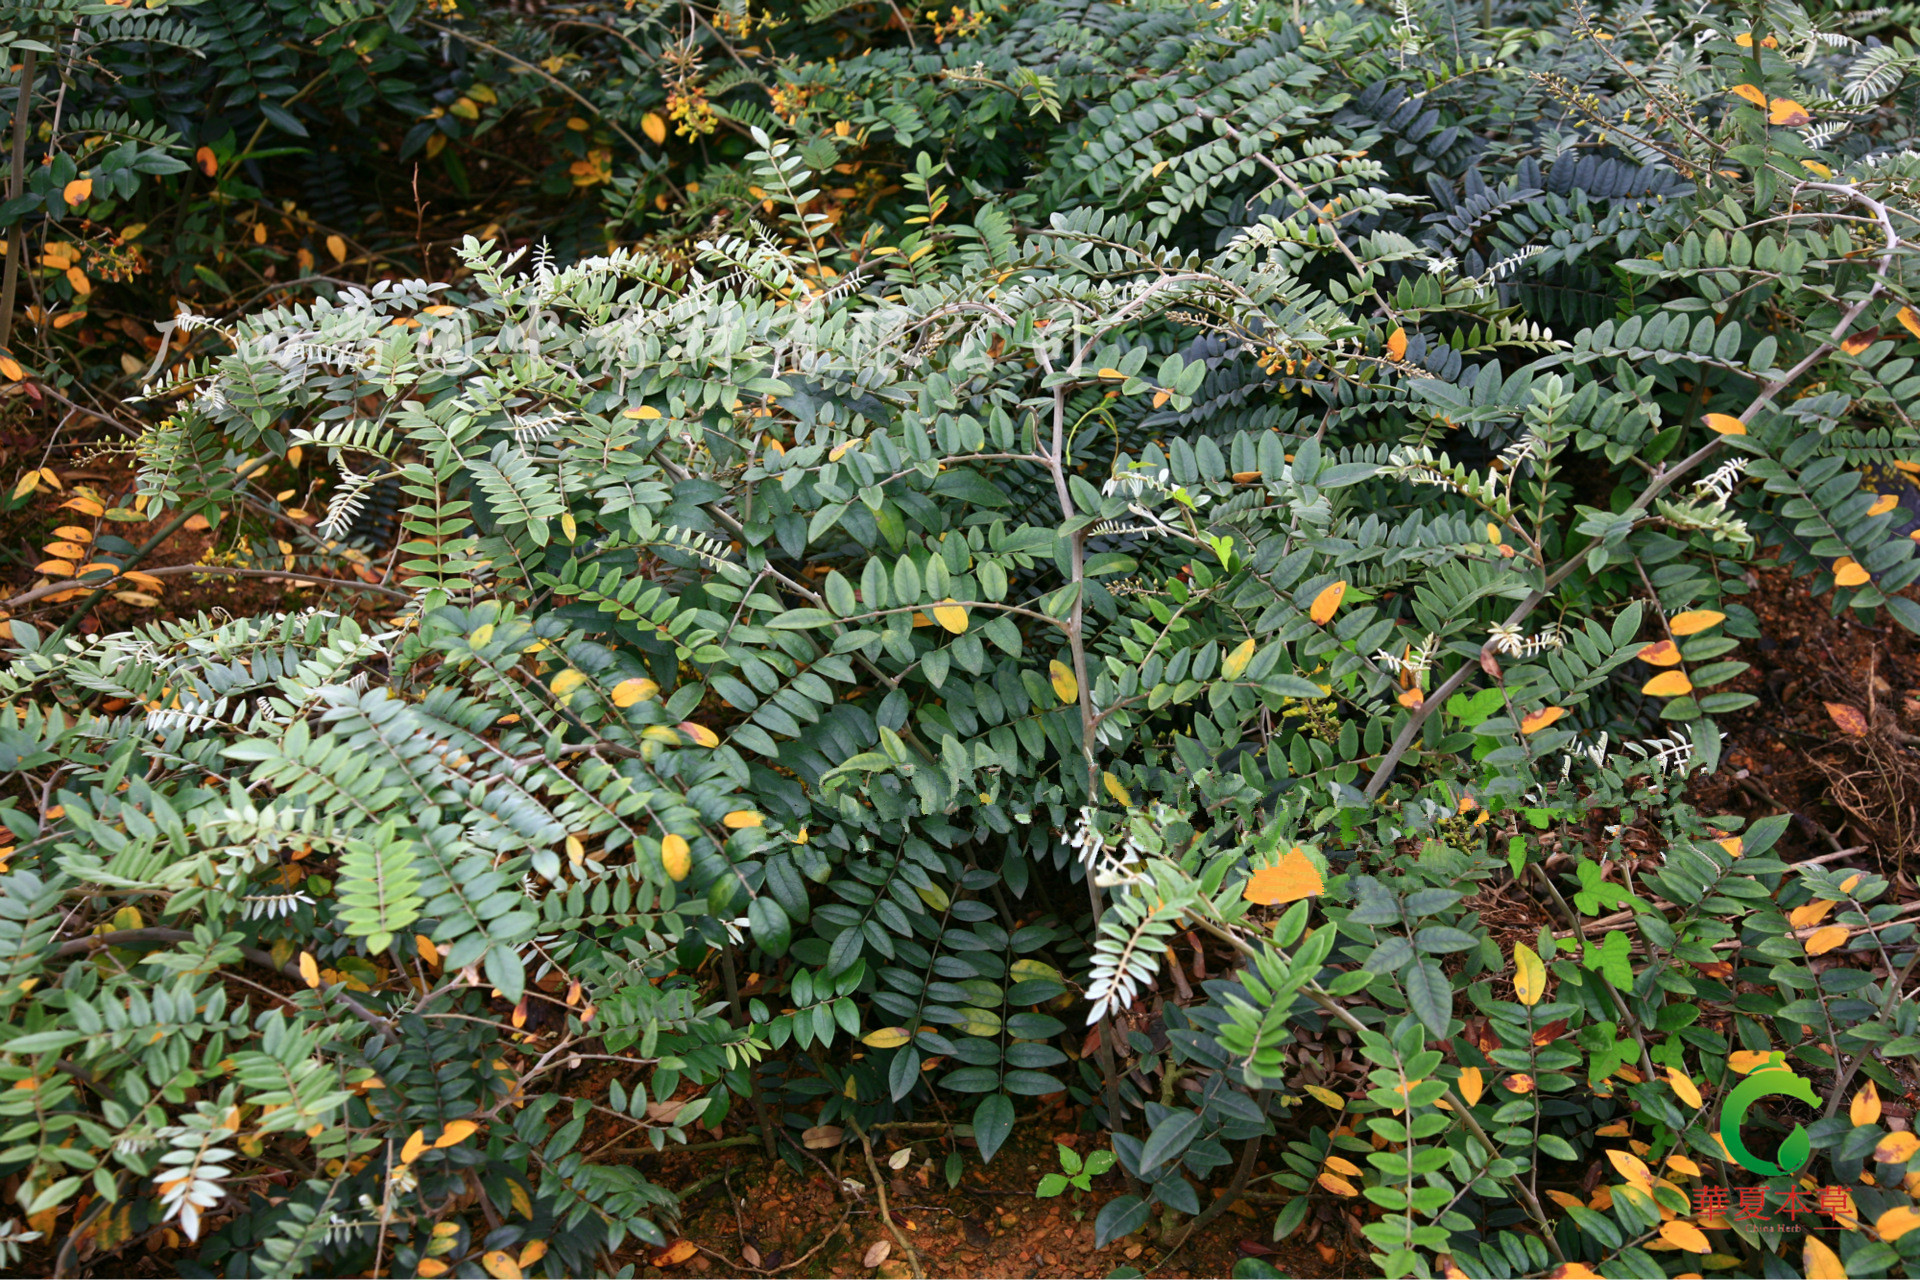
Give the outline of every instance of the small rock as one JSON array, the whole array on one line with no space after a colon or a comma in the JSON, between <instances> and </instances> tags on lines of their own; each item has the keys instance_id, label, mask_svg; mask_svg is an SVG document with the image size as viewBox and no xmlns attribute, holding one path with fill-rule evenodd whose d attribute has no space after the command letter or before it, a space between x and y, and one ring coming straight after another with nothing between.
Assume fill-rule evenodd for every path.
<instances>
[{"instance_id":1,"label":"small rock","mask_svg":"<svg viewBox=\"0 0 1920 1280\"><path fill-rule=\"evenodd\" d=\"M883 1280L909 1280L913 1273L910 1264L904 1259L891 1259L879 1266L875 1274Z\"/></svg>"},{"instance_id":2,"label":"small rock","mask_svg":"<svg viewBox=\"0 0 1920 1280\"><path fill-rule=\"evenodd\" d=\"M1010 1228L1018 1225L1019 1218L1017 1213L1009 1212L1001 1216L1000 1221L1000 1225Z\"/></svg>"}]
</instances>

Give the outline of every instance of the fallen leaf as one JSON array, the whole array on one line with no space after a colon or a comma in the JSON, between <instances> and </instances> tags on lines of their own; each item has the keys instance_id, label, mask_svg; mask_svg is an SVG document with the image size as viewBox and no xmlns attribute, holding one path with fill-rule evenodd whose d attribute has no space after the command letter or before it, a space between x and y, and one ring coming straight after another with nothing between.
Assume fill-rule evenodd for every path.
<instances>
[{"instance_id":1,"label":"fallen leaf","mask_svg":"<svg viewBox=\"0 0 1920 1280\"><path fill-rule=\"evenodd\" d=\"M802 1132L803 1145L809 1149L830 1149L840 1145L844 1137L844 1131L840 1126L832 1125L810 1127Z\"/></svg>"},{"instance_id":2,"label":"fallen leaf","mask_svg":"<svg viewBox=\"0 0 1920 1280\"><path fill-rule=\"evenodd\" d=\"M1320 895L1324 892L1324 882L1319 870L1303 850L1295 845L1276 865L1260 868L1250 877L1243 891L1243 898L1252 903L1271 906Z\"/></svg>"},{"instance_id":3,"label":"fallen leaf","mask_svg":"<svg viewBox=\"0 0 1920 1280\"><path fill-rule=\"evenodd\" d=\"M912 1147L903 1147L892 1153L887 1162L890 1169L896 1171L903 1169L911 1162L914 1153Z\"/></svg>"},{"instance_id":4,"label":"fallen leaf","mask_svg":"<svg viewBox=\"0 0 1920 1280\"><path fill-rule=\"evenodd\" d=\"M1865 717L1861 711L1848 704L1825 701L1824 705L1831 719L1841 730L1851 736L1862 737L1868 733L1869 727Z\"/></svg>"},{"instance_id":5,"label":"fallen leaf","mask_svg":"<svg viewBox=\"0 0 1920 1280\"><path fill-rule=\"evenodd\" d=\"M1693 688L1690 681L1683 671L1669 670L1653 677L1642 686L1642 692L1650 696L1663 697L1673 697L1689 694Z\"/></svg>"},{"instance_id":6,"label":"fallen leaf","mask_svg":"<svg viewBox=\"0 0 1920 1280\"><path fill-rule=\"evenodd\" d=\"M1323 626L1328 624L1340 606L1348 586L1347 580L1339 580L1324 588L1316 595L1310 606L1309 615L1314 623Z\"/></svg>"},{"instance_id":7,"label":"fallen leaf","mask_svg":"<svg viewBox=\"0 0 1920 1280\"><path fill-rule=\"evenodd\" d=\"M1850 935L1850 931L1847 926L1835 924L1821 928L1804 940L1805 953L1810 956L1822 955L1844 944Z\"/></svg>"},{"instance_id":8,"label":"fallen leaf","mask_svg":"<svg viewBox=\"0 0 1920 1280\"><path fill-rule=\"evenodd\" d=\"M891 1242L886 1239L880 1239L870 1246L863 1255L862 1264L865 1268L871 1269L879 1266L889 1257L892 1247Z\"/></svg>"},{"instance_id":9,"label":"fallen leaf","mask_svg":"<svg viewBox=\"0 0 1920 1280\"><path fill-rule=\"evenodd\" d=\"M677 1266L693 1257L698 1249L691 1240L681 1238L675 1240L652 1256L651 1263L654 1267L662 1269Z\"/></svg>"}]
</instances>

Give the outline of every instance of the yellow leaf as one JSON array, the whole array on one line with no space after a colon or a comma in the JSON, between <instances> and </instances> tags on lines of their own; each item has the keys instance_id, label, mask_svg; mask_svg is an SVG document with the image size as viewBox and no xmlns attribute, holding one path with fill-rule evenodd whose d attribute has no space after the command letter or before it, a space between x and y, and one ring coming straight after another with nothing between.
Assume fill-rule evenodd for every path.
<instances>
[{"instance_id":1,"label":"yellow leaf","mask_svg":"<svg viewBox=\"0 0 1920 1280\"><path fill-rule=\"evenodd\" d=\"M534 1240L527 1244L522 1250L518 1258L518 1264L523 1270L543 1258L548 1251L548 1243L543 1240Z\"/></svg>"},{"instance_id":2,"label":"yellow leaf","mask_svg":"<svg viewBox=\"0 0 1920 1280\"><path fill-rule=\"evenodd\" d=\"M348 255L348 247L343 238L335 234L326 237L325 244L328 251L337 263L344 263Z\"/></svg>"},{"instance_id":3,"label":"yellow leaf","mask_svg":"<svg viewBox=\"0 0 1920 1280\"><path fill-rule=\"evenodd\" d=\"M1335 1110L1344 1110L1346 1106L1346 1099L1331 1090L1319 1085L1305 1085L1305 1091L1312 1097Z\"/></svg>"},{"instance_id":4,"label":"yellow leaf","mask_svg":"<svg viewBox=\"0 0 1920 1280\"><path fill-rule=\"evenodd\" d=\"M699 746L710 748L718 746L720 741L718 735L710 728L691 722L682 722L678 727L690 737Z\"/></svg>"},{"instance_id":5,"label":"yellow leaf","mask_svg":"<svg viewBox=\"0 0 1920 1280\"><path fill-rule=\"evenodd\" d=\"M1650 696L1665 697L1673 697L1691 693L1693 686L1683 671L1671 670L1655 676L1643 685L1642 692Z\"/></svg>"},{"instance_id":6,"label":"yellow leaf","mask_svg":"<svg viewBox=\"0 0 1920 1280\"><path fill-rule=\"evenodd\" d=\"M1920 338L1920 313L1916 313L1912 308L1903 307L1897 314L1898 321L1916 338Z\"/></svg>"},{"instance_id":7,"label":"yellow leaf","mask_svg":"<svg viewBox=\"0 0 1920 1280\"><path fill-rule=\"evenodd\" d=\"M1841 891L1850 894L1859 884L1863 878L1858 872L1844 880L1840 887Z\"/></svg>"},{"instance_id":8,"label":"yellow leaf","mask_svg":"<svg viewBox=\"0 0 1920 1280\"><path fill-rule=\"evenodd\" d=\"M1678 664L1682 659L1678 648L1671 640L1656 642L1643 647L1635 656L1651 665L1664 667Z\"/></svg>"},{"instance_id":9,"label":"yellow leaf","mask_svg":"<svg viewBox=\"0 0 1920 1280\"><path fill-rule=\"evenodd\" d=\"M639 420L657 420L663 416L658 409L648 405L640 405L623 411L623 416L630 419Z\"/></svg>"},{"instance_id":10,"label":"yellow leaf","mask_svg":"<svg viewBox=\"0 0 1920 1280\"><path fill-rule=\"evenodd\" d=\"M1895 509L1899 506L1899 499L1896 494L1880 495L1867 512L1868 516L1879 516Z\"/></svg>"},{"instance_id":11,"label":"yellow leaf","mask_svg":"<svg viewBox=\"0 0 1920 1280\"><path fill-rule=\"evenodd\" d=\"M1107 380L1123 380L1128 376L1116 368L1104 367L1098 370L1098 377Z\"/></svg>"},{"instance_id":12,"label":"yellow leaf","mask_svg":"<svg viewBox=\"0 0 1920 1280\"><path fill-rule=\"evenodd\" d=\"M1732 87L1729 91L1739 97L1757 107L1765 109L1769 103L1764 92L1756 87L1748 84L1741 84Z\"/></svg>"},{"instance_id":13,"label":"yellow leaf","mask_svg":"<svg viewBox=\"0 0 1920 1280\"><path fill-rule=\"evenodd\" d=\"M1463 1068L1458 1082L1461 1096L1469 1107L1477 1105L1484 1092L1484 1080L1481 1070L1477 1067Z\"/></svg>"},{"instance_id":14,"label":"yellow leaf","mask_svg":"<svg viewBox=\"0 0 1920 1280\"><path fill-rule=\"evenodd\" d=\"M1743 1050L1730 1053L1728 1061L1729 1069L1738 1074L1747 1074L1760 1067L1767 1065L1772 1059L1772 1054L1768 1052Z\"/></svg>"},{"instance_id":15,"label":"yellow leaf","mask_svg":"<svg viewBox=\"0 0 1920 1280\"><path fill-rule=\"evenodd\" d=\"M1802 159L1801 163L1803 167L1818 177L1830 180L1833 176L1833 172L1830 167L1812 160Z\"/></svg>"},{"instance_id":16,"label":"yellow leaf","mask_svg":"<svg viewBox=\"0 0 1920 1280\"><path fill-rule=\"evenodd\" d=\"M949 632L956 635L963 634L968 630L969 622L968 611L949 597L933 607L932 612L935 621Z\"/></svg>"},{"instance_id":17,"label":"yellow leaf","mask_svg":"<svg viewBox=\"0 0 1920 1280\"><path fill-rule=\"evenodd\" d=\"M425 934L416 934L415 939L417 951L421 959L431 966L439 966L441 959L440 954L436 945Z\"/></svg>"},{"instance_id":18,"label":"yellow leaf","mask_svg":"<svg viewBox=\"0 0 1920 1280\"><path fill-rule=\"evenodd\" d=\"M417 1275L422 1277L433 1278L446 1274L450 1269L449 1265L436 1258L423 1257L416 1263L415 1270Z\"/></svg>"},{"instance_id":19,"label":"yellow leaf","mask_svg":"<svg viewBox=\"0 0 1920 1280\"><path fill-rule=\"evenodd\" d=\"M1503 540L1498 525L1490 521L1485 526L1488 543L1497 546L1501 545Z\"/></svg>"},{"instance_id":20,"label":"yellow leaf","mask_svg":"<svg viewBox=\"0 0 1920 1280\"><path fill-rule=\"evenodd\" d=\"M490 642L495 632L494 623L484 623L477 627L469 638L469 643L473 649L478 650L485 648Z\"/></svg>"},{"instance_id":21,"label":"yellow leaf","mask_svg":"<svg viewBox=\"0 0 1920 1280\"><path fill-rule=\"evenodd\" d=\"M482 1256L481 1262L486 1271L497 1280L522 1280L524 1274L513 1257L503 1250L490 1250Z\"/></svg>"},{"instance_id":22,"label":"yellow leaf","mask_svg":"<svg viewBox=\"0 0 1920 1280\"><path fill-rule=\"evenodd\" d=\"M658 685L650 679L637 677L621 681L610 692L612 702L618 708L626 708L655 697L659 690Z\"/></svg>"},{"instance_id":23,"label":"yellow leaf","mask_svg":"<svg viewBox=\"0 0 1920 1280\"><path fill-rule=\"evenodd\" d=\"M1770 100L1768 122L1773 125L1798 128L1811 124L1811 118L1806 108L1792 99L1781 98Z\"/></svg>"},{"instance_id":24,"label":"yellow leaf","mask_svg":"<svg viewBox=\"0 0 1920 1280\"><path fill-rule=\"evenodd\" d=\"M1103 787L1114 800L1124 806L1131 806L1133 802L1129 792L1116 775L1110 772L1103 772L1102 777Z\"/></svg>"},{"instance_id":25,"label":"yellow leaf","mask_svg":"<svg viewBox=\"0 0 1920 1280\"><path fill-rule=\"evenodd\" d=\"M1671 1153L1667 1158L1667 1163L1669 1168L1692 1177L1702 1177L1702 1168L1690 1158Z\"/></svg>"},{"instance_id":26,"label":"yellow leaf","mask_svg":"<svg viewBox=\"0 0 1920 1280\"><path fill-rule=\"evenodd\" d=\"M1835 924L1821 928L1804 940L1804 947L1807 955L1812 956L1822 955L1844 944L1850 935L1850 931L1847 926Z\"/></svg>"},{"instance_id":27,"label":"yellow leaf","mask_svg":"<svg viewBox=\"0 0 1920 1280\"><path fill-rule=\"evenodd\" d=\"M1350 1177L1359 1177L1363 1176L1361 1169L1351 1161L1339 1156L1330 1155L1325 1158L1325 1167L1337 1173Z\"/></svg>"},{"instance_id":28,"label":"yellow leaf","mask_svg":"<svg viewBox=\"0 0 1920 1280\"><path fill-rule=\"evenodd\" d=\"M1567 713L1564 707L1550 706L1523 716L1520 727L1523 734L1532 734L1551 725Z\"/></svg>"},{"instance_id":29,"label":"yellow leaf","mask_svg":"<svg viewBox=\"0 0 1920 1280\"><path fill-rule=\"evenodd\" d=\"M1513 981L1517 999L1523 1004L1530 1007L1539 1003L1545 994L1547 975L1544 964L1538 954L1524 944L1516 944L1513 950L1513 960L1515 971Z\"/></svg>"},{"instance_id":30,"label":"yellow leaf","mask_svg":"<svg viewBox=\"0 0 1920 1280\"><path fill-rule=\"evenodd\" d=\"M454 1121L447 1124L442 1134L433 1144L435 1149L444 1149L457 1145L473 1135L479 1128L475 1122L463 1119Z\"/></svg>"},{"instance_id":31,"label":"yellow leaf","mask_svg":"<svg viewBox=\"0 0 1920 1280\"><path fill-rule=\"evenodd\" d=\"M91 198L93 183L90 178L77 178L67 183L63 189L62 198L69 207L81 205Z\"/></svg>"},{"instance_id":32,"label":"yellow leaf","mask_svg":"<svg viewBox=\"0 0 1920 1280\"><path fill-rule=\"evenodd\" d=\"M1848 1274L1835 1252L1809 1232L1803 1238L1803 1270L1806 1280L1848 1280Z\"/></svg>"},{"instance_id":33,"label":"yellow leaf","mask_svg":"<svg viewBox=\"0 0 1920 1280\"><path fill-rule=\"evenodd\" d=\"M1615 1169L1629 1184L1644 1190L1650 1190L1652 1185L1652 1172L1641 1159L1630 1152L1618 1149L1607 1149L1605 1153Z\"/></svg>"},{"instance_id":34,"label":"yellow leaf","mask_svg":"<svg viewBox=\"0 0 1920 1280\"><path fill-rule=\"evenodd\" d=\"M1673 635L1682 637L1689 636L1708 629L1725 620L1726 615L1722 612L1711 610L1694 610L1675 615L1669 622L1669 630Z\"/></svg>"},{"instance_id":35,"label":"yellow leaf","mask_svg":"<svg viewBox=\"0 0 1920 1280\"><path fill-rule=\"evenodd\" d=\"M1396 328L1388 340L1386 346L1386 351L1390 359L1396 362L1404 360L1408 349L1408 336L1403 328Z\"/></svg>"},{"instance_id":36,"label":"yellow leaf","mask_svg":"<svg viewBox=\"0 0 1920 1280\"><path fill-rule=\"evenodd\" d=\"M1690 1107L1696 1109L1703 1105L1703 1099L1697 1088L1688 1076L1676 1068L1670 1067L1667 1074L1668 1083L1678 1097Z\"/></svg>"},{"instance_id":37,"label":"yellow leaf","mask_svg":"<svg viewBox=\"0 0 1920 1280\"><path fill-rule=\"evenodd\" d=\"M9 357L0 356L0 375L4 375L8 380L16 382L24 380L26 375L21 365ZM29 473L28 477L24 478L20 488L16 489L15 497L32 492L38 487L38 473Z\"/></svg>"},{"instance_id":38,"label":"yellow leaf","mask_svg":"<svg viewBox=\"0 0 1920 1280\"><path fill-rule=\"evenodd\" d=\"M1171 392L1164 390L1157 390L1152 397L1152 407L1157 409L1163 406L1171 397Z\"/></svg>"},{"instance_id":39,"label":"yellow leaf","mask_svg":"<svg viewBox=\"0 0 1920 1280\"><path fill-rule=\"evenodd\" d=\"M738 810L727 813L722 819L723 825L731 829L742 829L757 828L764 825L763 815L751 810Z\"/></svg>"},{"instance_id":40,"label":"yellow leaf","mask_svg":"<svg viewBox=\"0 0 1920 1280\"><path fill-rule=\"evenodd\" d=\"M1704 419L1705 425L1714 432L1724 435L1747 435L1746 425L1738 418L1731 415L1716 413L1708 413Z\"/></svg>"},{"instance_id":41,"label":"yellow leaf","mask_svg":"<svg viewBox=\"0 0 1920 1280\"><path fill-rule=\"evenodd\" d=\"M1897 1207L1884 1212L1875 1222L1875 1230L1883 1241L1891 1242L1920 1226L1920 1212L1910 1207Z\"/></svg>"},{"instance_id":42,"label":"yellow leaf","mask_svg":"<svg viewBox=\"0 0 1920 1280\"><path fill-rule=\"evenodd\" d=\"M577 670L569 668L557 674L551 684L551 690L554 696L564 702L569 694L587 681L585 675Z\"/></svg>"},{"instance_id":43,"label":"yellow leaf","mask_svg":"<svg viewBox=\"0 0 1920 1280\"><path fill-rule=\"evenodd\" d=\"M1332 1173L1322 1172L1316 1180L1320 1186L1337 1195L1346 1198L1359 1196L1358 1190L1345 1180Z\"/></svg>"},{"instance_id":44,"label":"yellow leaf","mask_svg":"<svg viewBox=\"0 0 1920 1280\"><path fill-rule=\"evenodd\" d=\"M309 988L316 989L321 985L320 974L316 960L310 953L302 951L298 960L298 968L301 976Z\"/></svg>"},{"instance_id":45,"label":"yellow leaf","mask_svg":"<svg viewBox=\"0 0 1920 1280\"><path fill-rule=\"evenodd\" d=\"M1851 1123L1856 1127L1878 1123L1882 1112L1882 1103L1878 1096L1876 1086L1869 1080L1855 1095L1850 1103L1849 1116Z\"/></svg>"},{"instance_id":46,"label":"yellow leaf","mask_svg":"<svg viewBox=\"0 0 1920 1280\"><path fill-rule=\"evenodd\" d=\"M862 1043L877 1049L885 1049L901 1047L910 1041L911 1033L903 1027L888 1027L875 1030L862 1037Z\"/></svg>"},{"instance_id":47,"label":"yellow leaf","mask_svg":"<svg viewBox=\"0 0 1920 1280\"><path fill-rule=\"evenodd\" d=\"M91 542L93 534L88 530L77 526L59 526L54 531L55 536L64 540L81 543Z\"/></svg>"},{"instance_id":48,"label":"yellow leaf","mask_svg":"<svg viewBox=\"0 0 1920 1280\"><path fill-rule=\"evenodd\" d=\"M1322 589L1315 597L1310 606L1309 615L1314 623L1323 626L1330 622L1342 602L1348 583L1344 580L1339 580Z\"/></svg>"},{"instance_id":49,"label":"yellow leaf","mask_svg":"<svg viewBox=\"0 0 1920 1280\"><path fill-rule=\"evenodd\" d=\"M1256 641L1249 637L1236 646L1224 659L1221 670L1222 676L1228 680L1238 679L1246 669L1256 650Z\"/></svg>"},{"instance_id":50,"label":"yellow leaf","mask_svg":"<svg viewBox=\"0 0 1920 1280\"><path fill-rule=\"evenodd\" d=\"M1295 845L1275 866L1259 868L1249 879L1243 891L1244 900L1260 905L1277 905L1319 895L1324 892L1324 881L1317 867L1302 849Z\"/></svg>"},{"instance_id":51,"label":"yellow leaf","mask_svg":"<svg viewBox=\"0 0 1920 1280\"><path fill-rule=\"evenodd\" d=\"M1548 1280L1602 1280L1598 1274L1583 1264L1568 1261L1548 1273Z\"/></svg>"},{"instance_id":52,"label":"yellow leaf","mask_svg":"<svg viewBox=\"0 0 1920 1280\"><path fill-rule=\"evenodd\" d=\"M1703 1232L1691 1222L1676 1219L1662 1223L1658 1233L1661 1238L1681 1249L1694 1253L1703 1254L1712 1252L1712 1246Z\"/></svg>"},{"instance_id":53,"label":"yellow leaf","mask_svg":"<svg viewBox=\"0 0 1920 1280\"><path fill-rule=\"evenodd\" d=\"M657 113L647 112L642 118L641 127L644 134L657 146L664 145L667 134L666 122Z\"/></svg>"},{"instance_id":54,"label":"yellow leaf","mask_svg":"<svg viewBox=\"0 0 1920 1280\"><path fill-rule=\"evenodd\" d=\"M1842 587L1853 587L1863 585L1871 580L1870 573L1850 557L1844 557L1835 562L1833 570L1836 585Z\"/></svg>"},{"instance_id":55,"label":"yellow leaf","mask_svg":"<svg viewBox=\"0 0 1920 1280\"><path fill-rule=\"evenodd\" d=\"M1056 695L1063 704L1072 703L1077 699L1079 688L1076 677L1069 667L1056 658L1049 662L1050 683Z\"/></svg>"},{"instance_id":56,"label":"yellow leaf","mask_svg":"<svg viewBox=\"0 0 1920 1280\"><path fill-rule=\"evenodd\" d=\"M1833 901L1815 901L1793 909L1789 914L1789 923L1794 929L1806 928L1819 924L1838 904Z\"/></svg>"},{"instance_id":57,"label":"yellow leaf","mask_svg":"<svg viewBox=\"0 0 1920 1280\"><path fill-rule=\"evenodd\" d=\"M1909 1131L1898 1131L1887 1134L1874 1149L1874 1158L1877 1162L1891 1164L1904 1163L1920 1152L1920 1137Z\"/></svg>"},{"instance_id":58,"label":"yellow leaf","mask_svg":"<svg viewBox=\"0 0 1920 1280\"><path fill-rule=\"evenodd\" d=\"M687 841L677 834L670 833L663 837L661 844L661 859L663 868L671 880L677 882L685 879L691 869L690 847Z\"/></svg>"},{"instance_id":59,"label":"yellow leaf","mask_svg":"<svg viewBox=\"0 0 1920 1280\"><path fill-rule=\"evenodd\" d=\"M401 1164L412 1164L428 1148L423 1130L417 1130L406 1140L401 1153Z\"/></svg>"}]
</instances>

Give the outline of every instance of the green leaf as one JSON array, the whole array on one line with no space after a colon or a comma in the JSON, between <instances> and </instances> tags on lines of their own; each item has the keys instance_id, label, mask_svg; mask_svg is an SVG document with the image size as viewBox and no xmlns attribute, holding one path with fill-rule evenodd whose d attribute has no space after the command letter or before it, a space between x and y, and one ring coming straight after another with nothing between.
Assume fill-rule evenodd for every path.
<instances>
[{"instance_id":1,"label":"green leaf","mask_svg":"<svg viewBox=\"0 0 1920 1280\"><path fill-rule=\"evenodd\" d=\"M976 1108L973 1117L974 1135L983 1163L989 1163L1011 1133L1015 1115L1012 1099L1003 1093L993 1093L982 1099Z\"/></svg>"},{"instance_id":2,"label":"green leaf","mask_svg":"<svg viewBox=\"0 0 1920 1280\"><path fill-rule=\"evenodd\" d=\"M1433 1037L1440 1038L1446 1036L1451 1018L1453 992L1449 981L1439 965L1432 960L1420 959L1406 972L1405 985L1410 1008Z\"/></svg>"}]
</instances>

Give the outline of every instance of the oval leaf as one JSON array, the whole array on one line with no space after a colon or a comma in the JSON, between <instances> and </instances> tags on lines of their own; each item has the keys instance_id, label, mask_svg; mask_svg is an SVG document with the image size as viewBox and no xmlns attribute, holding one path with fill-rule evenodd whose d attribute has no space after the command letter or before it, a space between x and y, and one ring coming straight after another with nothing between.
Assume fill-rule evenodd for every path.
<instances>
[{"instance_id":1,"label":"oval leaf","mask_svg":"<svg viewBox=\"0 0 1920 1280\"><path fill-rule=\"evenodd\" d=\"M1685 673L1677 670L1670 670L1655 676L1642 686L1642 692L1650 696L1665 697L1674 697L1691 693L1693 686Z\"/></svg>"},{"instance_id":2,"label":"oval leaf","mask_svg":"<svg viewBox=\"0 0 1920 1280\"><path fill-rule=\"evenodd\" d=\"M1309 616L1314 623L1324 626L1330 622L1340 606L1348 586L1346 580L1340 580L1322 589L1313 600L1309 610Z\"/></svg>"},{"instance_id":3,"label":"oval leaf","mask_svg":"<svg viewBox=\"0 0 1920 1280\"><path fill-rule=\"evenodd\" d=\"M1517 999L1528 1007L1538 1004L1545 994L1547 978L1545 967L1539 955L1524 944L1516 944L1513 950L1514 975L1513 982Z\"/></svg>"}]
</instances>

